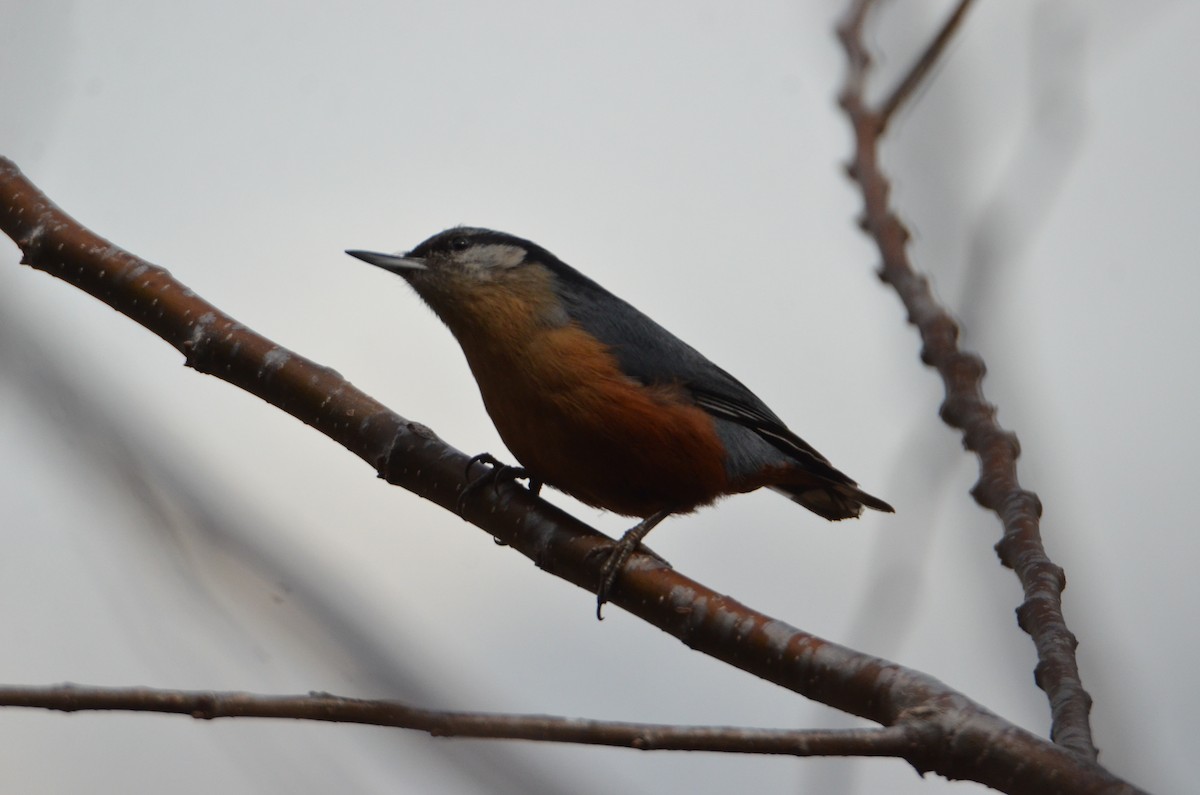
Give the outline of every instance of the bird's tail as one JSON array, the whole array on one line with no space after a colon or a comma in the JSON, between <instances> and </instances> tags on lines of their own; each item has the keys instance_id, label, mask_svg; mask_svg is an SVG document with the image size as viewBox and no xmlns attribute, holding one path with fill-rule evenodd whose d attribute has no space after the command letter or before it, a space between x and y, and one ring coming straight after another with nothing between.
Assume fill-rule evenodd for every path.
<instances>
[{"instance_id":1,"label":"bird's tail","mask_svg":"<svg viewBox=\"0 0 1200 795\"><path fill-rule=\"evenodd\" d=\"M859 517L865 508L893 514L894 509L891 505L859 489L854 482L835 482L814 478L803 484L772 484L770 488L826 519L833 521Z\"/></svg>"}]
</instances>

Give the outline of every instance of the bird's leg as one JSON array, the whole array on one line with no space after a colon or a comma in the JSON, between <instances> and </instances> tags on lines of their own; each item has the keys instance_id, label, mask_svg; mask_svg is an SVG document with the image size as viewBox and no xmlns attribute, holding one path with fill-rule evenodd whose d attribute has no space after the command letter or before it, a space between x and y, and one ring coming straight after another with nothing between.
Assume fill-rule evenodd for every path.
<instances>
[{"instance_id":1,"label":"bird's leg","mask_svg":"<svg viewBox=\"0 0 1200 795\"><path fill-rule=\"evenodd\" d=\"M621 569L651 530L671 514L672 510L663 510L649 516L630 529L606 551L607 556L600 569L601 581L597 593L597 619L602 620L602 609ZM663 560L645 548L643 551L661 560Z\"/></svg>"},{"instance_id":2,"label":"bird's leg","mask_svg":"<svg viewBox=\"0 0 1200 795\"><path fill-rule=\"evenodd\" d=\"M541 492L542 482L531 476L525 468L503 464L488 452L473 456L467 463L465 471L468 476L471 468L476 463L482 463L493 467L491 470L469 482L460 492L456 500L456 512L462 515L465 509L467 498L484 486L490 484L495 491L502 483L523 477L528 480L528 489L535 497Z\"/></svg>"}]
</instances>

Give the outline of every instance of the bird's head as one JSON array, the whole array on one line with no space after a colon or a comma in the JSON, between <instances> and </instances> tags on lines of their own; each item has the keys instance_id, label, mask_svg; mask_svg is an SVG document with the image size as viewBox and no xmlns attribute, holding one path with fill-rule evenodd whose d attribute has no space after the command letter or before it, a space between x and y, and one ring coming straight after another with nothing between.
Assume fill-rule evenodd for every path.
<instances>
[{"instance_id":1,"label":"bird's head","mask_svg":"<svg viewBox=\"0 0 1200 795\"><path fill-rule=\"evenodd\" d=\"M506 325L531 323L559 325L566 321L565 310L558 297L556 268L569 269L543 248L529 241L502 232L472 227L455 227L434 235L406 253L391 254L349 249L346 254L401 276L462 340L462 333L473 329L496 334Z\"/></svg>"}]
</instances>

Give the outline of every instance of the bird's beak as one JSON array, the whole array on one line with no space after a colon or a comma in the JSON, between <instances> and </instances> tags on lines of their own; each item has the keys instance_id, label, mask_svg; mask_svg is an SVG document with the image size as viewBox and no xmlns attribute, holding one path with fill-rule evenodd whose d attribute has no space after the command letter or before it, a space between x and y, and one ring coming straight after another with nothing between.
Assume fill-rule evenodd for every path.
<instances>
[{"instance_id":1,"label":"bird's beak","mask_svg":"<svg viewBox=\"0 0 1200 795\"><path fill-rule=\"evenodd\" d=\"M422 270L428 269L423 258L415 258L397 254L389 254L360 250L346 250L344 253L390 272L401 274L407 271Z\"/></svg>"}]
</instances>

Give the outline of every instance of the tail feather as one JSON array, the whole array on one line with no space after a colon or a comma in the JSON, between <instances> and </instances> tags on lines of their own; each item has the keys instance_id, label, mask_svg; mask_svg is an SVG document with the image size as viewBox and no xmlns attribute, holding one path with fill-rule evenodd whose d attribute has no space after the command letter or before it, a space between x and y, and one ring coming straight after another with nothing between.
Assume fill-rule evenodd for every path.
<instances>
[{"instance_id":1,"label":"tail feather","mask_svg":"<svg viewBox=\"0 0 1200 795\"><path fill-rule=\"evenodd\" d=\"M859 489L853 482L837 483L827 481L801 485L776 484L768 487L828 520L833 521L859 517L865 508L894 514L894 508L887 503Z\"/></svg>"}]
</instances>

